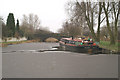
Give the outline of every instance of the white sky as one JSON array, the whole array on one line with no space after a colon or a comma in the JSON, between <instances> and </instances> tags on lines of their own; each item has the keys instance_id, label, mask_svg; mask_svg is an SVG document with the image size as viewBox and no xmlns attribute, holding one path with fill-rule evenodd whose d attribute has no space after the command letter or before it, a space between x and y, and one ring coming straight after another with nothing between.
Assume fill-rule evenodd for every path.
<instances>
[{"instance_id":1,"label":"white sky","mask_svg":"<svg viewBox=\"0 0 120 80\"><path fill-rule=\"evenodd\" d=\"M21 21L23 14L26 14L27 15L31 13L36 14L38 15L40 20L41 20L41 26L43 26L48 27L51 31L56 32L57 32L58 29L62 27L62 24L66 18L65 5L68 0L1 0L0 3L1 3L0 6L0 16L2 16L3 17L5 22L6 22L7 17L9 13L14 13L15 20L18 19L19 19L21 23Z\"/></svg>"}]
</instances>

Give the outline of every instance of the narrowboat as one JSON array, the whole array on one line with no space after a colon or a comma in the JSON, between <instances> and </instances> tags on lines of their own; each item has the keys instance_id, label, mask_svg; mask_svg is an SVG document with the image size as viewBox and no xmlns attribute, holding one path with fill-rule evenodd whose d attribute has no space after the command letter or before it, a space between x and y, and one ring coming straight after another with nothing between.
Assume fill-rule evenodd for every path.
<instances>
[{"instance_id":1,"label":"narrowboat","mask_svg":"<svg viewBox=\"0 0 120 80\"><path fill-rule=\"evenodd\" d=\"M94 42L93 41L92 39L88 38L89 39L77 38L76 39L70 38L62 38L59 42L60 46L62 50L71 51L85 53L83 52L88 53L98 53L100 50L99 46Z\"/></svg>"}]
</instances>

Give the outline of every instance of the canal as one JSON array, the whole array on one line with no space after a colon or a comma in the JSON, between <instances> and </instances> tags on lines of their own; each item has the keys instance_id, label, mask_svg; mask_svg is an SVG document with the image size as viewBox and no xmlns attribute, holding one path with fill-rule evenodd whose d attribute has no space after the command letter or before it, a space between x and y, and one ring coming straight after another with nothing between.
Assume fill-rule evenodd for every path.
<instances>
[{"instance_id":1,"label":"canal","mask_svg":"<svg viewBox=\"0 0 120 80\"><path fill-rule=\"evenodd\" d=\"M2 48L2 71L3 69L2 74L3 78L117 78L118 76L118 55L112 54L101 54L91 55L84 53L80 53L65 51L52 51L54 46L59 46L59 44L57 43L24 43L22 44L10 45L7 47ZM42 50L46 50L47 51L42 51Z\"/></svg>"}]
</instances>

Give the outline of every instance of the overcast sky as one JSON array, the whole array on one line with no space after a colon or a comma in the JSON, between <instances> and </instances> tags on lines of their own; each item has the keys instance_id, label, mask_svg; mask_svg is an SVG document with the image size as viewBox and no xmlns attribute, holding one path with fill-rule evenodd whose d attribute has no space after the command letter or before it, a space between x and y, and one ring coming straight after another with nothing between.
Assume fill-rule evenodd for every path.
<instances>
[{"instance_id":1,"label":"overcast sky","mask_svg":"<svg viewBox=\"0 0 120 80\"><path fill-rule=\"evenodd\" d=\"M65 5L68 0L1 0L0 3L1 3L0 6L1 6L0 9L0 16L2 16L3 17L5 22L6 22L7 17L9 13L14 13L14 15L15 19L19 19L20 21L20 23L23 15L24 14L26 14L27 15L31 13L36 14L38 15L41 21L41 25L47 27L49 27L50 30L54 32L57 32L58 29L62 27L62 24L64 20L65 20L67 16L66 15L65 9Z\"/></svg>"}]
</instances>

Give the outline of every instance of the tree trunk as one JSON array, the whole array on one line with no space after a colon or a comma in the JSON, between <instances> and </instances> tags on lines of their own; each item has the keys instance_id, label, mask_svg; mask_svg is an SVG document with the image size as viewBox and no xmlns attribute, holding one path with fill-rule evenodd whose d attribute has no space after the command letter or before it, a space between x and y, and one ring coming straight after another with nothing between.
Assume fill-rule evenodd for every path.
<instances>
[{"instance_id":1,"label":"tree trunk","mask_svg":"<svg viewBox=\"0 0 120 80\"><path fill-rule=\"evenodd\" d=\"M110 37L110 45L115 45L115 39L113 35L111 36Z\"/></svg>"},{"instance_id":2,"label":"tree trunk","mask_svg":"<svg viewBox=\"0 0 120 80\"><path fill-rule=\"evenodd\" d=\"M115 4L113 4L113 8L115 19L115 26L114 24L115 28L115 31L114 29L115 35L115 42L118 38L118 26L117 26L119 14L120 14L120 7L118 8L118 12L115 11ZM120 0L119 3L120 5ZM117 13L117 14L116 15L116 13Z\"/></svg>"},{"instance_id":3,"label":"tree trunk","mask_svg":"<svg viewBox=\"0 0 120 80\"><path fill-rule=\"evenodd\" d=\"M117 23L119 21L115 20L115 40L119 39L118 38L118 29L117 26L118 28Z\"/></svg>"},{"instance_id":4,"label":"tree trunk","mask_svg":"<svg viewBox=\"0 0 120 80\"><path fill-rule=\"evenodd\" d=\"M110 36L110 45L115 45L115 38L110 28L110 25L108 17L108 13L105 7L105 2L103 2L103 6L105 13L107 26L108 32Z\"/></svg>"},{"instance_id":5,"label":"tree trunk","mask_svg":"<svg viewBox=\"0 0 120 80\"><path fill-rule=\"evenodd\" d=\"M98 23L97 36L97 41L100 42L100 26L101 22L100 24L101 18L101 13L102 11L101 2L99 2L99 10L98 19Z\"/></svg>"},{"instance_id":6,"label":"tree trunk","mask_svg":"<svg viewBox=\"0 0 120 80\"><path fill-rule=\"evenodd\" d=\"M117 15L117 18L115 20L115 40L119 39L118 38L118 27L117 22L118 24L118 17L120 12L120 8Z\"/></svg>"},{"instance_id":7,"label":"tree trunk","mask_svg":"<svg viewBox=\"0 0 120 80\"><path fill-rule=\"evenodd\" d=\"M85 16L86 18L87 24L90 30L92 36L95 41L97 41L96 35L95 35L93 27L91 24L91 22L90 22L88 17L87 19L87 16Z\"/></svg>"}]
</instances>

